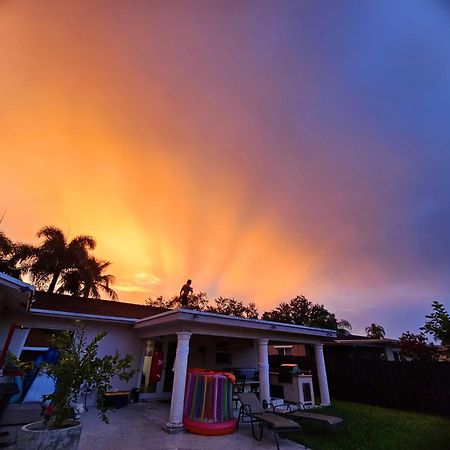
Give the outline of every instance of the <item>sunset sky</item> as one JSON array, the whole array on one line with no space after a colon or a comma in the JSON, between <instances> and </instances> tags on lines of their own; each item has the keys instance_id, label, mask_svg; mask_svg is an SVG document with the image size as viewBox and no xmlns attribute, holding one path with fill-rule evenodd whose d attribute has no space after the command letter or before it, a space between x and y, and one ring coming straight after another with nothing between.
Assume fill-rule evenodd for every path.
<instances>
[{"instance_id":1,"label":"sunset sky","mask_svg":"<svg viewBox=\"0 0 450 450\"><path fill-rule=\"evenodd\" d=\"M174 295L189 276L196 291L205 291L211 299L220 295L255 302L261 312L297 295L304 295L353 323L353 332L362 332L372 321L382 324L391 338L406 330L417 331L435 298L450 307L450 8L445 1L171 1L34 1L4 0L0 2L0 216L6 211L1 228L13 239L36 242L35 232L44 225L60 226L70 237L89 233L98 240L97 256L111 261L120 300L142 302L149 296Z\"/></svg>"}]
</instances>

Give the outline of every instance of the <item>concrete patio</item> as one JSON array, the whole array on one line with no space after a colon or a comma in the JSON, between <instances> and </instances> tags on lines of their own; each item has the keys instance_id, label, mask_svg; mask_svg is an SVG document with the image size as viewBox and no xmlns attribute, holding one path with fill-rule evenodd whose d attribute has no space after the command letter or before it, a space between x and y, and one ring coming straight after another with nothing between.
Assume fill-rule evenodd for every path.
<instances>
[{"instance_id":1,"label":"concrete patio","mask_svg":"<svg viewBox=\"0 0 450 450\"><path fill-rule=\"evenodd\" d=\"M182 432L174 434L168 434L163 428L168 420L169 414L169 404L153 401L131 404L121 409L109 411L108 416L110 421L109 425L101 422L94 407L82 415L83 429L79 450L120 450L124 449L155 450L213 450L217 449L226 450L275 450L275 442L271 431L265 431L263 440L259 442L253 439L250 424L241 424L240 429L232 435L214 437L194 435L187 432ZM280 441L280 450L299 450L305 447L286 439Z\"/></svg>"}]
</instances>

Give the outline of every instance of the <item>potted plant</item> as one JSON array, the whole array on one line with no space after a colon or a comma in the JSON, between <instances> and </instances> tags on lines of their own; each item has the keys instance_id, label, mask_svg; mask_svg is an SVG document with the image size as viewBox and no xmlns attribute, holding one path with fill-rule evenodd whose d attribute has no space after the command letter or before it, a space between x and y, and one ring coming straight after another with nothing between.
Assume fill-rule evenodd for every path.
<instances>
[{"instance_id":1,"label":"potted plant","mask_svg":"<svg viewBox=\"0 0 450 450\"><path fill-rule=\"evenodd\" d=\"M122 359L117 351L114 355L98 356L98 350L99 342L106 336L106 332L99 333L89 343L86 334L86 330L79 322L74 330L65 331L53 337L52 343L58 354L52 361L40 363L39 370L55 380L55 388L54 392L43 397L43 401L48 405L44 411L44 420L32 423L21 428L18 435L16 448L21 450L30 449L54 449L77 450L82 428L81 422L75 418L74 405L78 400L82 386L87 383L97 390L97 409L102 420L107 423L105 399L105 393L111 389L110 381L114 377L127 381L131 379L135 371L130 368L132 356L128 354Z\"/></svg>"}]
</instances>

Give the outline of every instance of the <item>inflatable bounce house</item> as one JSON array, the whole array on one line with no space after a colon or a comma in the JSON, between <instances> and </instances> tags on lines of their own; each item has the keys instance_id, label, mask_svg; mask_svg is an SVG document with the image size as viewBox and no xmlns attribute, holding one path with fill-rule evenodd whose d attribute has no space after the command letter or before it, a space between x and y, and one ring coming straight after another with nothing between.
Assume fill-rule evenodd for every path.
<instances>
[{"instance_id":1,"label":"inflatable bounce house","mask_svg":"<svg viewBox=\"0 0 450 450\"><path fill-rule=\"evenodd\" d=\"M195 434L208 435L223 435L233 433L237 427L237 421L233 416L232 404L233 386L236 380L232 373L220 371L214 371L202 369L188 369L185 397L183 424L187 430Z\"/></svg>"}]
</instances>

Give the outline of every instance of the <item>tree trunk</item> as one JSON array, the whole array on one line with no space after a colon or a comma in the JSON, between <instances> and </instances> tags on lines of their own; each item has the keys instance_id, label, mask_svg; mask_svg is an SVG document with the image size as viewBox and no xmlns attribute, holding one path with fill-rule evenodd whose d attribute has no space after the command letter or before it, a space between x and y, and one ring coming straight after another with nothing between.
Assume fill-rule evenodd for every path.
<instances>
[{"instance_id":1,"label":"tree trunk","mask_svg":"<svg viewBox=\"0 0 450 450\"><path fill-rule=\"evenodd\" d=\"M83 290L83 298L89 298L89 295L91 290L89 285L85 285L84 289Z\"/></svg>"},{"instance_id":2,"label":"tree trunk","mask_svg":"<svg viewBox=\"0 0 450 450\"><path fill-rule=\"evenodd\" d=\"M52 293L54 292L56 285L57 282L61 272L61 270L56 270L53 275L53 277L48 289L47 292Z\"/></svg>"}]
</instances>

